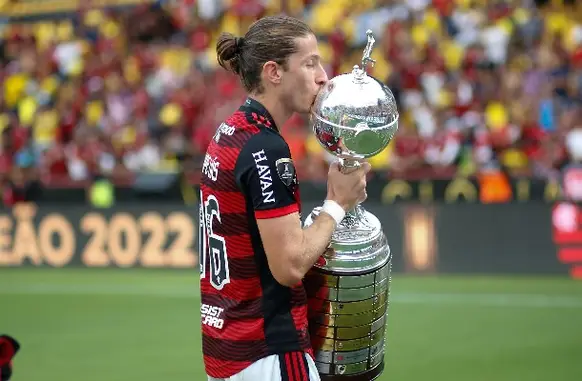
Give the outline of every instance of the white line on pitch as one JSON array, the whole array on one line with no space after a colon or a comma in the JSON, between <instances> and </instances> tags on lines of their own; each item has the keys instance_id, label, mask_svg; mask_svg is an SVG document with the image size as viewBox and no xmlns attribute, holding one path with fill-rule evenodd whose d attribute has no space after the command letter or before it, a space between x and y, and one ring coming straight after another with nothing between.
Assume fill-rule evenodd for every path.
<instances>
[{"instance_id":1,"label":"white line on pitch","mask_svg":"<svg viewBox=\"0 0 582 381\"><path fill-rule=\"evenodd\" d=\"M391 291L390 302L398 304L435 305L474 305L490 307L549 308L582 308L582 296L578 297L567 295L485 293L437 293L403 292ZM0 283L0 295L95 295L159 297L176 298L198 298L199 292L197 287L190 288L186 287L142 286L123 284L86 284L80 285L30 284L17 285Z\"/></svg>"}]
</instances>

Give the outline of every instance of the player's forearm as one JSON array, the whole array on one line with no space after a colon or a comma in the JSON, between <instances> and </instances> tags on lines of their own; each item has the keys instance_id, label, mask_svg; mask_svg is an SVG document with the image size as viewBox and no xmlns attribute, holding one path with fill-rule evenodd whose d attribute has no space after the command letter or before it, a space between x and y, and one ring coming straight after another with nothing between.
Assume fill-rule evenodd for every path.
<instances>
[{"instance_id":1,"label":"player's forearm","mask_svg":"<svg viewBox=\"0 0 582 381\"><path fill-rule=\"evenodd\" d=\"M336 226L335 220L329 215L325 213L320 213L313 224L303 230L300 254L295 262L296 270L300 275L301 278L311 269L317 260L325 251L329 245L331 237Z\"/></svg>"}]
</instances>

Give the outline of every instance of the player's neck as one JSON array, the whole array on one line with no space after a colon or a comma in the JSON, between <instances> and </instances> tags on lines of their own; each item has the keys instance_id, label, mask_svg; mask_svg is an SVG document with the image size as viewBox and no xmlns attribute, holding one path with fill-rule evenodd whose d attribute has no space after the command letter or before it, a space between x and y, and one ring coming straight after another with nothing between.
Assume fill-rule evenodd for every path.
<instances>
[{"instance_id":1,"label":"player's neck","mask_svg":"<svg viewBox=\"0 0 582 381\"><path fill-rule=\"evenodd\" d=\"M278 98L273 96L269 97L264 94L251 94L250 97L263 105L270 114L278 128L282 128L283 126L292 115L293 113L288 110Z\"/></svg>"}]
</instances>

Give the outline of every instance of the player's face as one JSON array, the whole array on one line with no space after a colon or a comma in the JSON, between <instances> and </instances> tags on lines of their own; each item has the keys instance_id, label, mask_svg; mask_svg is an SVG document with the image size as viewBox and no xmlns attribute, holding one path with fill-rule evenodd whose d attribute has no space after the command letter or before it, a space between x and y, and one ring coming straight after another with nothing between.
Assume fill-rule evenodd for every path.
<instances>
[{"instance_id":1,"label":"player's face","mask_svg":"<svg viewBox=\"0 0 582 381\"><path fill-rule=\"evenodd\" d=\"M313 34L308 36L296 39L298 51L289 57L288 62L288 69L284 74L282 78L282 86L284 101L291 106L294 112L303 113L309 113L312 105L322 85L326 83L328 79L325 71L322 66L316 37Z\"/></svg>"}]
</instances>

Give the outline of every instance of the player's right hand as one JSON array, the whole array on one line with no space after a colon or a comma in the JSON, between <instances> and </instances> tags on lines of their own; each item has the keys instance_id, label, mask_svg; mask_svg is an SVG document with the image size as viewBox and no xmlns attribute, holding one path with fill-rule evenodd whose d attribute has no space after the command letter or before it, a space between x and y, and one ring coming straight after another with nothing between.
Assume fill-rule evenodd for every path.
<instances>
[{"instance_id":1,"label":"player's right hand","mask_svg":"<svg viewBox=\"0 0 582 381\"><path fill-rule=\"evenodd\" d=\"M366 162L362 162L359 168L353 170L348 173L342 173L339 162L335 162L330 165L328 174L327 189L327 195L326 199L335 201L347 211L351 210L358 204L362 202L367 198L366 189L366 177L371 168L370 164Z\"/></svg>"}]
</instances>

